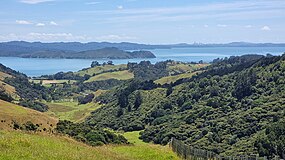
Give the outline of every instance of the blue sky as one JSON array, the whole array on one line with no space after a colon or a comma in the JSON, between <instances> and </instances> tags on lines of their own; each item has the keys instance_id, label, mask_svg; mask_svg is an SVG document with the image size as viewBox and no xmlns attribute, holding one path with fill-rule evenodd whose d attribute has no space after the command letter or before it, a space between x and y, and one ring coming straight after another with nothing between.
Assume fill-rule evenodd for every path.
<instances>
[{"instance_id":1,"label":"blue sky","mask_svg":"<svg viewBox=\"0 0 285 160\"><path fill-rule=\"evenodd\" d=\"M0 41L22 40L29 41L56 42L61 41L78 41L82 42L99 41L121 42L123 41L153 44L186 43L200 42L203 43L223 43L236 41L257 42L285 42L285 0L244 0L242 1L232 0L147 0L0 0Z\"/></svg>"}]
</instances>

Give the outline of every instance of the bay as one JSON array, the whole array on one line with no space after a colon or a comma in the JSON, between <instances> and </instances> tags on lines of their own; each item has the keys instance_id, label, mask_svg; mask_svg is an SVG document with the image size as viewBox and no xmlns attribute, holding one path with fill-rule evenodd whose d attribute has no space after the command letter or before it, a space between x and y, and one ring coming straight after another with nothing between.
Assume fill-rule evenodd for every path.
<instances>
[{"instance_id":1,"label":"bay","mask_svg":"<svg viewBox=\"0 0 285 160\"><path fill-rule=\"evenodd\" d=\"M114 64L125 64L129 62L139 62L144 60L148 60L154 63L161 61L169 60L169 59L178 61L187 62L197 62L201 60L205 62L209 62L216 58L222 58L231 56L235 56L249 54L260 54L265 55L269 53L273 55L282 55L285 51L285 47L195 47L193 48L180 48L164 49L160 49L150 50L158 57L153 59L128 59L112 60ZM35 77L36 76L54 74L58 72L77 71L89 67L92 61L96 60L101 63L109 61L106 59L45 59L29 58L7 57L0 57L0 63L13 69L21 72L31 77Z\"/></svg>"}]
</instances>

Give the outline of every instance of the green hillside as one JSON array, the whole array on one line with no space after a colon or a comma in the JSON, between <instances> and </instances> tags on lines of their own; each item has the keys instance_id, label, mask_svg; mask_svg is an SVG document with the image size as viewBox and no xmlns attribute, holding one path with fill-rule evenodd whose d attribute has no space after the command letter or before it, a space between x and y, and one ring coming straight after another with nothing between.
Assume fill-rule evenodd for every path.
<instances>
[{"instance_id":1,"label":"green hillside","mask_svg":"<svg viewBox=\"0 0 285 160\"><path fill-rule=\"evenodd\" d=\"M163 145L167 144L172 136L192 146L197 148L209 150L222 155L241 155L260 154L260 156L272 156L277 155L282 156L282 144L272 151L267 146L274 146L275 141L279 143L283 139L272 138L268 145L260 138L264 136L264 131L274 123L280 123L281 125L285 115L284 94L284 86L285 56L267 56L248 55L239 57L232 57L228 59L218 61L207 67L205 71L195 76L177 81L170 86L158 86L150 82L132 82L99 96L98 101L104 101L106 105L92 113L92 116L87 120L87 124L108 127L118 130L132 131L145 129L142 133L141 138L146 142L152 142ZM283 131L277 133L282 135Z\"/></svg>"},{"instance_id":2,"label":"green hillside","mask_svg":"<svg viewBox=\"0 0 285 160\"><path fill-rule=\"evenodd\" d=\"M51 103L47 103L49 110L47 113L52 116L59 118L61 120L67 120L75 122L79 122L84 121L85 118L89 116L91 112L101 107L98 103L93 103L83 104L79 105L78 102L55 102Z\"/></svg>"},{"instance_id":3,"label":"green hillside","mask_svg":"<svg viewBox=\"0 0 285 160\"><path fill-rule=\"evenodd\" d=\"M81 143L75 141L69 138L60 136L48 135L31 134L20 132L12 131L14 132L0 131L0 160L18 160L23 159L40 160L44 159L49 160L76 160L80 159L89 160L146 160L154 159L159 160L178 160L178 157L167 147L156 145L146 144L146 143L130 145L110 145L99 147L91 147ZM126 137L137 139L137 133L125 133Z\"/></svg>"},{"instance_id":4,"label":"green hillside","mask_svg":"<svg viewBox=\"0 0 285 160\"><path fill-rule=\"evenodd\" d=\"M193 72L189 73L184 73L176 75L171 76L163 77L155 81L155 83L163 85L164 84L168 84L173 83L180 79L189 78L190 78L194 75L196 75L200 73L198 72Z\"/></svg>"},{"instance_id":5,"label":"green hillside","mask_svg":"<svg viewBox=\"0 0 285 160\"><path fill-rule=\"evenodd\" d=\"M127 65L123 64L121 65L105 65L93 67L79 71L74 74L77 74L81 76L84 76L86 74L92 76L95 74L99 74L105 72L120 70L124 70L127 69Z\"/></svg>"},{"instance_id":6,"label":"green hillside","mask_svg":"<svg viewBox=\"0 0 285 160\"><path fill-rule=\"evenodd\" d=\"M56 125L58 121L56 118L53 118L44 113L37 112L37 111L26 108L7 102L0 100L0 130L2 129L9 130L13 130L16 124L17 125L22 126L28 122L32 122L33 124L37 124L39 125L38 130L39 130L43 131L44 129L47 131L53 130L53 129Z\"/></svg>"},{"instance_id":7,"label":"green hillside","mask_svg":"<svg viewBox=\"0 0 285 160\"><path fill-rule=\"evenodd\" d=\"M86 81L85 82L101 81L107 80L110 79L125 80L131 79L134 78L134 74L127 70L123 71L119 71L113 72L103 73L92 77Z\"/></svg>"}]
</instances>

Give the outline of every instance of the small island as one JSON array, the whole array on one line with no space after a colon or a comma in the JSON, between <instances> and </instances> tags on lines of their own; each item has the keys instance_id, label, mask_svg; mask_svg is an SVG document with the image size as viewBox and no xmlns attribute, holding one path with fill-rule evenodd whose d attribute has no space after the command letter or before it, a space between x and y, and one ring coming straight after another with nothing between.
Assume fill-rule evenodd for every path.
<instances>
[{"instance_id":1,"label":"small island","mask_svg":"<svg viewBox=\"0 0 285 160\"><path fill-rule=\"evenodd\" d=\"M97 49L83 50L72 50L68 48L63 49L63 48L59 49L55 47L47 47L44 45L40 47L38 46L32 45L28 47L26 46L17 45L9 46L11 45L6 45L2 43L1 45L0 43L0 57L10 57L33 58L40 58L73 59L124 59L147 58L156 58L156 57L152 52L143 50L133 51L128 51L120 49L116 47L106 47Z\"/></svg>"}]
</instances>

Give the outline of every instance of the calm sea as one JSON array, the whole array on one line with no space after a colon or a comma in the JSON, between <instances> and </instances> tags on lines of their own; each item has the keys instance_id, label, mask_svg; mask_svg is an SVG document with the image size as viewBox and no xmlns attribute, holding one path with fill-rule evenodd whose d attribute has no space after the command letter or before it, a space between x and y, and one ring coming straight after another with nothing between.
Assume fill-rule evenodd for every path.
<instances>
[{"instance_id":1,"label":"calm sea","mask_svg":"<svg viewBox=\"0 0 285 160\"><path fill-rule=\"evenodd\" d=\"M137 59L115 60L111 60L116 64L125 64L128 62L139 62L143 60L148 60L153 63L170 59L179 61L188 62L196 62L202 60L206 62L209 62L216 58L220 58L227 57L235 55L254 54L262 54L264 55L268 53L275 55L282 55L285 51L285 47L214 47L208 48L180 48L166 49L162 49L150 50L158 57L154 59ZM31 77L49 74L53 74L62 71L66 72L69 71L76 71L89 67L92 61L97 59L90 60L80 59L42 59L26 58L4 57L0 57L0 63L1 63L13 69L21 72L26 74ZM108 59L102 59L98 60L101 63L108 61Z\"/></svg>"}]
</instances>

